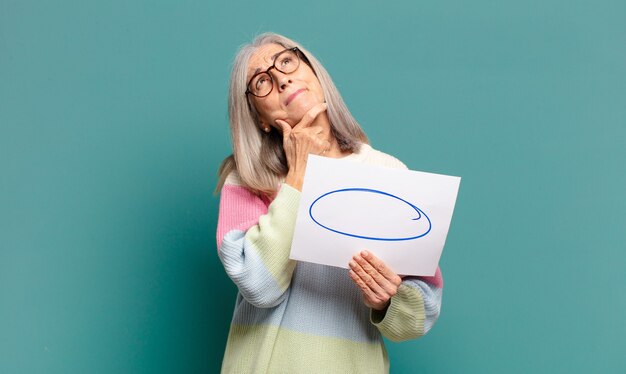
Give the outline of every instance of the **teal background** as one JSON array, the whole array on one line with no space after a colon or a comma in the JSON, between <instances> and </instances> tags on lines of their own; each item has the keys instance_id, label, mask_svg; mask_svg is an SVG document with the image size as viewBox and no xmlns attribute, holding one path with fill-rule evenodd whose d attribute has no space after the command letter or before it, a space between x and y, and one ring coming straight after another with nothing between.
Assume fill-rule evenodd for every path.
<instances>
[{"instance_id":1,"label":"teal background","mask_svg":"<svg viewBox=\"0 0 626 374\"><path fill-rule=\"evenodd\" d=\"M626 47L626 3L622 1L404 1L398 2L352 1L213 3L206 1L0 1L0 373L211 373L219 371L236 292L216 256L215 239L218 197L212 195L219 162L230 153L226 100L229 67L238 47L263 30L280 32L302 43L324 63L374 147L397 156L412 169L463 176L453 221L441 262L446 284L441 318L430 333L420 340L388 345L393 373L431 373L626 372L625 273Z\"/></svg>"}]
</instances>

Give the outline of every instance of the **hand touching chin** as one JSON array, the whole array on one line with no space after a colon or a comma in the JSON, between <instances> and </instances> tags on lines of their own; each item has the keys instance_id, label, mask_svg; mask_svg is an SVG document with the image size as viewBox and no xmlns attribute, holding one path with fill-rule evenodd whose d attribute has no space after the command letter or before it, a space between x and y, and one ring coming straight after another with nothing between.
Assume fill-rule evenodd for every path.
<instances>
[{"instance_id":1,"label":"hand touching chin","mask_svg":"<svg viewBox=\"0 0 626 374\"><path fill-rule=\"evenodd\" d=\"M287 107L288 117L286 121L292 127L301 121L305 114L311 110L315 106L323 102L316 99L308 91L297 96Z\"/></svg>"}]
</instances>

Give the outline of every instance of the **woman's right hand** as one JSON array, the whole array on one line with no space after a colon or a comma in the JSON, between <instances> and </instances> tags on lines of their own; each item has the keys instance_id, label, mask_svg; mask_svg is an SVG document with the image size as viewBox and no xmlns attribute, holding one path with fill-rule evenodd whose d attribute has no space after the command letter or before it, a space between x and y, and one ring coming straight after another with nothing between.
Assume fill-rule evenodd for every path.
<instances>
[{"instance_id":1,"label":"woman's right hand","mask_svg":"<svg viewBox=\"0 0 626 374\"><path fill-rule=\"evenodd\" d=\"M281 128L283 136L283 145L287 160L289 169L285 182L291 186L301 191L307 162L308 155L313 154L320 155L329 150L330 144L328 140L324 138L323 129L321 126L313 125L317 117L327 109L327 103L320 103L309 110L303 117L300 122L292 128L288 123L282 120L275 120L276 124Z\"/></svg>"}]
</instances>

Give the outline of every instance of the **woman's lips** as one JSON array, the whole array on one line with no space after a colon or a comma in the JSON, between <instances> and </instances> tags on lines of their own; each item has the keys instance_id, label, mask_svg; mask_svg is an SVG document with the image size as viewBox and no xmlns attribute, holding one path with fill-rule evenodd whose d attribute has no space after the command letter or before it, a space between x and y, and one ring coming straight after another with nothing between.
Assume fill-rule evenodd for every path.
<instances>
[{"instance_id":1,"label":"woman's lips","mask_svg":"<svg viewBox=\"0 0 626 374\"><path fill-rule=\"evenodd\" d=\"M289 105L290 102L299 94L304 91L306 90L304 89L298 89L298 90L291 94L287 99L285 103L285 105Z\"/></svg>"}]
</instances>

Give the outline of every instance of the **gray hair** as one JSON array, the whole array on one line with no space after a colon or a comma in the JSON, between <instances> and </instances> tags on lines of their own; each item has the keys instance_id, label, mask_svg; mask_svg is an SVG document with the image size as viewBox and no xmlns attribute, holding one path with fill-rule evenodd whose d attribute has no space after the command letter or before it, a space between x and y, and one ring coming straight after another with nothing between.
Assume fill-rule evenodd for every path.
<instances>
[{"instance_id":1,"label":"gray hair","mask_svg":"<svg viewBox=\"0 0 626 374\"><path fill-rule=\"evenodd\" d=\"M219 180L216 189L216 193L220 191L228 175L233 171L237 171L242 184L256 194L271 196L279 187L281 180L288 173L288 165L284 151L282 134L275 130L263 134L259 126L259 117L254 106L245 95L249 60L258 47L268 44L279 44L286 48L298 47L306 57L322 88L327 106L327 112L331 125L331 131L342 151L358 152L361 143L369 143L365 134L346 106L341 96L328 73L317 59L297 42L275 33L265 33L258 35L251 43L241 47L234 60L230 80L228 105L233 154L224 159L218 171Z\"/></svg>"}]
</instances>

